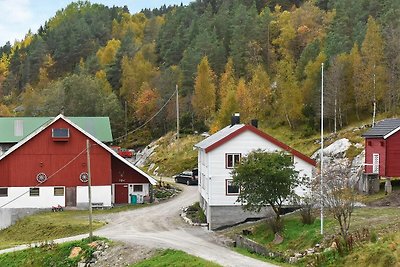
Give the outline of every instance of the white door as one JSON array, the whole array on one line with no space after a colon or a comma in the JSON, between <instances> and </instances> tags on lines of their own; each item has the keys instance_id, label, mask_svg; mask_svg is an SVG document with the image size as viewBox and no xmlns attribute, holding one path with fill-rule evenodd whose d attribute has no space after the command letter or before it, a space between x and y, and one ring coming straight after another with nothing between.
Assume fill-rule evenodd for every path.
<instances>
[{"instance_id":1,"label":"white door","mask_svg":"<svg viewBox=\"0 0 400 267\"><path fill-rule=\"evenodd\" d=\"M372 163L373 161L372 173L379 174L379 167L380 161L379 154L375 154L374 152L373 156L373 160Z\"/></svg>"}]
</instances>

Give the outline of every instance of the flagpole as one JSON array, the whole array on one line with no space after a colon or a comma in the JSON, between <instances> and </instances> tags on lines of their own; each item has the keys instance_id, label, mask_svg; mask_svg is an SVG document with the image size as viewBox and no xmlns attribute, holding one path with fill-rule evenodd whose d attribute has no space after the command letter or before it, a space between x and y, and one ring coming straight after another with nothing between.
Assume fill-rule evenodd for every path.
<instances>
[{"instance_id":1,"label":"flagpole","mask_svg":"<svg viewBox=\"0 0 400 267\"><path fill-rule=\"evenodd\" d=\"M324 111L324 101L323 97L324 85L324 63L322 63L321 66L321 140L320 161L320 220L321 224L320 227L321 235L323 235L324 215L323 217L324 212L323 197L323 157L324 141L323 137L324 123L323 117Z\"/></svg>"}]
</instances>

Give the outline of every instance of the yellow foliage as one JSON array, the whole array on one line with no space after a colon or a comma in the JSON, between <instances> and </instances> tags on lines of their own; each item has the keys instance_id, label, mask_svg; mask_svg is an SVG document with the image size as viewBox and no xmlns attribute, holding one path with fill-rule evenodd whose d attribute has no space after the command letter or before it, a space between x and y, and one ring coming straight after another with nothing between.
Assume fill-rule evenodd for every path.
<instances>
[{"instance_id":1,"label":"yellow foliage","mask_svg":"<svg viewBox=\"0 0 400 267\"><path fill-rule=\"evenodd\" d=\"M99 61L100 65L104 66L109 64L112 63L115 58L116 54L118 51L121 45L121 41L120 40L112 39L108 41L106 46L99 49L96 55Z\"/></svg>"}]
</instances>

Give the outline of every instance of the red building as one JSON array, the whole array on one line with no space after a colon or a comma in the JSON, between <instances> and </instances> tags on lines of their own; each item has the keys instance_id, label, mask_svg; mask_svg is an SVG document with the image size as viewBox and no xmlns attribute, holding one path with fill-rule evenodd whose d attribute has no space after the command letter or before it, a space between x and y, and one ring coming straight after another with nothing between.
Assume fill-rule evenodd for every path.
<instances>
[{"instance_id":1,"label":"red building","mask_svg":"<svg viewBox=\"0 0 400 267\"><path fill-rule=\"evenodd\" d=\"M378 123L372 128L362 135L365 139L365 166L364 171L368 174L377 174L382 177L400 177L400 119L387 119Z\"/></svg>"},{"instance_id":2,"label":"red building","mask_svg":"<svg viewBox=\"0 0 400 267\"><path fill-rule=\"evenodd\" d=\"M62 115L59 115L49 122L43 125L12 147L4 154L0 156L0 207L11 208L47 208L58 205L83 207L88 205L88 164L86 146L88 139L90 146L90 166L92 190L92 202L108 206L121 203L129 203L131 194L140 199L149 195L151 184L155 184L155 180L150 176L116 153L106 145Z\"/></svg>"}]
</instances>

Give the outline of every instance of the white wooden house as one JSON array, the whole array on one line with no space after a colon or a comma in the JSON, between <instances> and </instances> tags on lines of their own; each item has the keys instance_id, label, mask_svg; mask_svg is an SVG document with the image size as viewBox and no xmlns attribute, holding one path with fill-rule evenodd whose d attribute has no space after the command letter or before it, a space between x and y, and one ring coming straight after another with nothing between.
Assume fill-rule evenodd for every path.
<instances>
[{"instance_id":1,"label":"white wooden house","mask_svg":"<svg viewBox=\"0 0 400 267\"><path fill-rule=\"evenodd\" d=\"M273 211L269 207L261 213L254 213L243 210L240 203L236 202L239 193L238 188L232 185L232 180L231 171L238 162L250 152L259 149L272 152L279 151L286 151L292 155L294 161L295 169L299 171L299 176L307 176L311 178L313 170L316 162L307 156L281 142L252 125L239 124L235 124L226 127L195 145L198 150L198 159L200 204L206 215L208 224L210 229L217 229L227 225L231 225L242 222L249 218L257 218L266 216ZM295 189L296 194L302 195L306 194L304 188L299 187Z\"/></svg>"}]
</instances>

